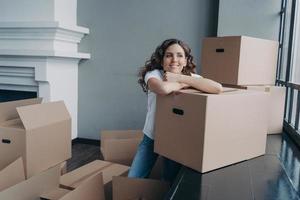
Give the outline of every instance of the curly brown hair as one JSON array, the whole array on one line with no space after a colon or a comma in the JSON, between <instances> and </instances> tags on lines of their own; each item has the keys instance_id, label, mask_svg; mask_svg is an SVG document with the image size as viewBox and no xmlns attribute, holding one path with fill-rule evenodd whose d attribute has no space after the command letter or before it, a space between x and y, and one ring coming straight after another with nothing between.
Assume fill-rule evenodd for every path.
<instances>
[{"instance_id":1,"label":"curly brown hair","mask_svg":"<svg viewBox=\"0 0 300 200\"><path fill-rule=\"evenodd\" d=\"M183 49L185 53L185 57L187 58L187 64L184 68L183 66L182 74L187 75L191 75L191 73L195 73L195 70L196 66L193 61L193 57L191 54L191 50L189 46L187 44L180 40L176 39L167 39L160 44L152 55L150 59L146 61L144 66L140 68L138 76L139 76L138 82L141 86L144 92L147 92L148 90L147 84L145 82L145 76L147 72L152 71L156 69L160 70L164 70L163 69L162 63L165 52L168 47L174 44L176 44L180 45Z\"/></svg>"}]
</instances>

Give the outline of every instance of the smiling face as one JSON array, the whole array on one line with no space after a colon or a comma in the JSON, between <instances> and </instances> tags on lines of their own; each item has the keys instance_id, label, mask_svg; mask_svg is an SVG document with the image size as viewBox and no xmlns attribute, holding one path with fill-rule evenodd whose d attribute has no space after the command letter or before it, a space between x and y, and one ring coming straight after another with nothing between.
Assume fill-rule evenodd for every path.
<instances>
[{"instance_id":1,"label":"smiling face","mask_svg":"<svg viewBox=\"0 0 300 200\"><path fill-rule=\"evenodd\" d=\"M187 62L187 61L184 50L183 49L179 44L173 44L166 49L163 59L162 64L163 68L165 71L174 73L181 74L183 67L186 66Z\"/></svg>"}]
</instances>

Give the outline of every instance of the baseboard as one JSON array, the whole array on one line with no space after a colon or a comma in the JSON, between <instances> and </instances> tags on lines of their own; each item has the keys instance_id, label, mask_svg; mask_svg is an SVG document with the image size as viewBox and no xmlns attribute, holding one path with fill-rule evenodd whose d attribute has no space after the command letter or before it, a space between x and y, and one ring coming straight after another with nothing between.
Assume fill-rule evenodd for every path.
<instances>
[{"instance_id":1,"label":"baseboard","mask_svg":"<svg viewBox=\"0 0 300 200\"><path fill-rule=\"evenodd\" d=\"M100 146L100 140L91 139L83 138L76 138L72 140L72 145L77 143L78 145L78 143L83 144L88 144L93 145Z\"/></svg>"}]
</instances>

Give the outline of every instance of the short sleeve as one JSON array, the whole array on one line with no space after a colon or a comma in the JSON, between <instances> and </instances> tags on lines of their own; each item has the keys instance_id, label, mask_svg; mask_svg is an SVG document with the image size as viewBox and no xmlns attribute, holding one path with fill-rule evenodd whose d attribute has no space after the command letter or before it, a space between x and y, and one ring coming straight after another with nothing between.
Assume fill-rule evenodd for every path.
<instances>
[{"instance_id":1,"label":"short sleeve","mask_svg":"<svg viewBox=\"0 0 300 200\"><path fill-rule=\"evenodd\" d=\"M191 72L191 76L194 77L198 78L202 78L202 76L198 74L192 73Z\"/></svg>"},{"instance_id":2,"label":"short sleeve","mask_svg":"<svg viewBox=\"0 0 300 200\"><path fill-rule=\"evenodd\" d=\"M159 70L152 70L154 71L150 71L146 73L145 77L145 81L146 85L148 81L150 78L156 78L160 80L161 80L163 79L162 74Z\"/></svg>"}]
</instances>

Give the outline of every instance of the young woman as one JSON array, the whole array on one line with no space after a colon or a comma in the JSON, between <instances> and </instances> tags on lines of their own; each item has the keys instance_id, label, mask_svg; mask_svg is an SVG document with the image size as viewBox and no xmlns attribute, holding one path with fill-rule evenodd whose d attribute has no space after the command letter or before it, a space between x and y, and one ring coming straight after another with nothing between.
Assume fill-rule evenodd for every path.
<instances>
[{"instance_id":1,"label":"young woman","mask_svg":"<svg viewBox=\"0 0 300 200\"><path fill-rule=\"evenodd\" d=\"M128 175L129 177L144 178L148 177L158 156L153 150L154 148L154 127L156 103L156 95L166 95L184 88L191 87L209 93L219 93L223 90L221 84L211 80L204 78L199 75L195 74L195 65L193 62L193 57L191 54L191 49L183 42L177 39L168 39L158 46L152 55L150 60L146 61L145 66L141 68L139 82L142 87L143 91L147 93L148 99L147 115L143 131L144 136L139 146L131 167ZM179 164L171 160L165 158L162 178L166 181L172 182L181 166Z\"/></svg>"}]
</instances>

